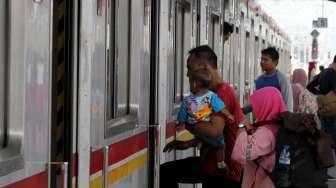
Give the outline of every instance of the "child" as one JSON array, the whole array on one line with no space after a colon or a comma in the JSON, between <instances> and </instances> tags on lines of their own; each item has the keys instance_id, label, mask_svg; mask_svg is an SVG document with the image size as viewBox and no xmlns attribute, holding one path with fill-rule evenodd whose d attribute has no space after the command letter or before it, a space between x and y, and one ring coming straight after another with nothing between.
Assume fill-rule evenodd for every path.
<instances>
[{"instance_id":1,"label":"child","mask_svg":"<svg viewBox=\"0 0 336 188\"><path fill-rule=\"evenodd\" d=\"M225 108L224 102L213 92L209 90L211 82L210 76L206 70L200 69L190 73L189 78L190 89L192 94L189 96L185 97L182 103L177 117L178 125L186 123L196 126L198 122L210 122L210 115L214 112L219 112L223 113L226 118L233 121L234 119L233 115L228 111ZM225 150L224 143L224 138L223 134L215 140L204 137L200 138L213 147L219 148L217 154L217 166L220 171L225 170L226 166L224 162L224 154Z\"/></svg>"}]
</instances>

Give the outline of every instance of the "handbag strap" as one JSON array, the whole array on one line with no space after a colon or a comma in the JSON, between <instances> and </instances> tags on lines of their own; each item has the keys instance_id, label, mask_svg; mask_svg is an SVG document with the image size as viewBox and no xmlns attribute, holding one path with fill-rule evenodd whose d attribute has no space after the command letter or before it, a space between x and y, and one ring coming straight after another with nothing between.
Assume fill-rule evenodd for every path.
<instances>
[{"instance_id":1,"label":"handbag strap","mask_svg":"<svg viewBox=\"0 0 336 188\"><path fill-rule=\"evenodd\" d=\"M253 131L257 129L258 127L268 124L280 124L281 122L281 120L279 119L275 119L271 120L268 120L256 122L250 125L254 128L252 130L248 130L247 133L249 135L251 135Z\"/></svg>"}]
</instances>

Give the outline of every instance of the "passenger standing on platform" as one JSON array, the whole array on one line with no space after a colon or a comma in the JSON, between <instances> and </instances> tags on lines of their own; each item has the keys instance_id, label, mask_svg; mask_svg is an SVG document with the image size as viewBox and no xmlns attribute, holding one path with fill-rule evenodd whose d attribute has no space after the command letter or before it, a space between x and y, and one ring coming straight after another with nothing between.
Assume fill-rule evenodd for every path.
<instances>
[{"instance_id":1,"label":"passenger standing on platform","mask_svg":"<svg viewBox=\"0 0 336 188\"><path fill-rule=\"evenodd\" d=\"M320 76L324 70L324 66L320 65L322 66L319 66L320 73L312 78L309 82L306 88L312 93L316 95L320 94L319 88Z\"/></svg>"},{"instance_id":2,"label":"passenger standing on platform","mask_svg":"<svg viewBox=\"0 0 336 188\"><path fill-rule=\"evenodd\" d=\"M323 65L320 65L319 68L320 73L322 73L324 69L325 69Z\"/></svg>"},{"instance_id":3,"label":"passenger standing on platform","mask_svg":"<svg viewBox=\"0 0 336 188\"><path fill-rule=\"evenodd\" d=\"M209 138L215 139L224 132L224 136L226 141L225 156L225 160L229 173L228 177L217 173L217 149L210 146L205 142L202 143L200 157L190 157L180 160L165 163L160 166L160 188L178 188L178 183L202 183L203 188L214 188L219 187L240 188L241 165L237 162L231 159L231 155L236 138L236 133L238 129L238 124L244 121L244 116L238 100L235 95L234 90L225 82L221 78L217 70L217 57L213 50L207 46L200 46L191 50L187 61L188 75L192 72L201 69L206 70L211 76L211 82L210 87L224 102L228 111L234 116L234 121L227 120L222 113L216 113L211 116L211 126L208 122L198 126L189 126L192 131ZM198 142L196 139L188 141L175 141L168 143L164 150L168 151L174 149L179 149L181 150L196 146Z\"/></svg>"},{"instance_id":4,"label":"passenger standing on platform","mask_svg":"<svg viewBox=\"0 0 336 188\"><path fill-rule=\"evenodd\" d=\"M304 69L295 69L293 72L292 82L293 96L293 112L299 112L299 98L301 93L304 89L306 87L308 78L306 73Z\"/></svg>"},{"instance_id":5,"label":"passenger standing on platform","mask_svg":"<svg viewBox=\"0 0 336 188\"><path fill-rule=\"evenodd\" d=\"M256 90L269 86L277 88L281 93L286 104L288 111L293 111L293 98L291 85L289 80L283 73L276 69L279 61L279 54L275 47L269 47L263 50L262 49L261 64L260 62L261 67L264 72L264 74L258 77L255 83L256 87Z\"/></svg>"},{"instance_id":6,"label":"passenger standing on platform","mask_svg":"<svg viewBox=\"0 0 336 188\"><path fill-rule=\"evenodd\" d=\"M209 73L206 70L201 69L194 71L189 74L189 82L191 94L183 99L183 101L181 104L177 118L178 127L187 124L191 126L197 126L201 122L208 122L211 126L210 121L210 116L215 112L220 112L224 114L230 120L234 121L233 115L226 109L223 101L213 92L208 89L211 83L211 78ZM204 137L196 134L195 136L215 148L217 148L217 164L219 172L226 173L226 165L224 160L225 152L225 139L222 133L216 140L215 140Z\"/></svg>"},{"instance_id":7,"label":"passenger standing on platform","mask_svg":"<svg viewBox=\"0 0 336 188\"><path fill-rule=\"evenodd\" d=\"M329 93L330 92L334 92L336 95L336 57L335 55L334 61L330 66L321 73L320 78L319 90L321 95L325 95ZM321 124L323 130L327 133L331 135L334 139L336 142L336 116L332 117L326 117L320 116Z\"/></svg>"},{"instance_id":8,"label":"passenger standing on platform","mask_svg":"<svg viewBox=\"0 0 336 188\"><path fill-rule=\"evenodd\" d=\"M242 188L274 188L275 186L265 170L271 172L275 166L275 145L276 140L275 136L278 130L278 125L273 123L269 123L256 128L256 129L251 135L246 132L251 129L249 127L239 126L239 130L237 132L237 139L233 150L232 157L233 159L238 161L244 165L244 170ZM266 87L254 92L250 97L250 102L254 116L258 122L262 122L276 119L280 113L286 111L286 107L281 94L278 90L273 87Z\"/></svg>"}]
</instances>

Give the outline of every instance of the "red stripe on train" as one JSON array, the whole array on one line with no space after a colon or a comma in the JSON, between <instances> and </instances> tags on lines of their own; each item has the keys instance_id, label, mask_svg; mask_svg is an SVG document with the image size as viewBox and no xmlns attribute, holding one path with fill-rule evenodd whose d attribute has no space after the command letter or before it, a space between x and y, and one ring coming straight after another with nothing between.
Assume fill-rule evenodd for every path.
<instances>
[{"instance_id":1,"label":"red stripe on train","mask_svg":"<svg viewBox=\"0 0 336 188\"><path fill-rule=\"evenodd\" d=\"M171 138L169 137L175 136L175 124L176 126L175 122L169 122L168 124L167 122L166 129L166 139Z\"/></svg>"},{"instance_id":2,"label":"red stripe on train","mask_svg":"<svg viewBox=\"0 0 336 188\"><path fill-rule=\"evenodd\" d=\"M4 187L5 188L48 188L48 176L47 172L41 172L41 173L34 175L28 178L24 179L20 181Z\"/></svg>"},{"instance_id":3,"label":"red stripe on train","mask_svg":"<svg viewBox=\"0 0 336 188\"><path fill-rule=\"evenodd\" d=\"M111 165L116 163L126 158L131 155L136 153L146 148L147 148L147 132L144 132L129 138L121 141L117 143L111 144L109 147L109 160L108 164Z\"/></svg>"},{"instance_id":4,"label":"red stripe on train","mask_svg":"<svg viewBox=\"0 0 336 188\"><path fill-rule=\"evenodd\" d=\"M136 153L142 150L143 149L147 148L147 132L144 132L137 135L128 138L119 142L109 145L109 160L108 164L111 165L116 163L126 158L131 155ZM91 153L90 172L90 174L93 174L103 169L103 151L104 150L100 149Z\"/></svg>"},{"instance_id":5,"label":"red stripe on train","mask_svg":"<svg viewBox=\"0 0 336 188\"><path fill-rule=\"evenodd\" d=\"M186 127L179 127L177 130L176 125L176 123L174 122L169 122L168 124L167 122L166 129L166 139L170 138L171 137L175 136L176 131L177 132L181 132L187 129L184 128Z\"/></svg>"},{"instance_id":6,"label":"red stripe on train","mask_svg":"<svg viewBox=\"0 0 336 188\"><path fill-rule=\"evenodd\" d=\"M95 151L91 153L90 164L90 174L93 174L101 170L102 170L103 164L103 150L101 149L96 151Z\"/></svg>"}]
</instances>

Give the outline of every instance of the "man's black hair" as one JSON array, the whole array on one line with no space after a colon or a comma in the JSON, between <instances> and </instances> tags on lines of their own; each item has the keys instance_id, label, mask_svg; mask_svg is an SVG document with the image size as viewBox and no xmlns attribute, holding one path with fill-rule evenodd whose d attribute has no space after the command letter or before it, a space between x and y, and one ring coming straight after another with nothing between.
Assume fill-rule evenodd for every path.
<instances>
[{"instance_id":1,"label":"man's black hair","mask_svg":"<svg viewBox=\"0 0 336 188\"><path fill-rule=\"evenodd\" d=\"M224 22L224 26L223 33L233 33L234 29L234 28L233 24L227 23L229 22Z\"/></svg>"},{"instance_id":2,"label":"man's black hair","mask_svg":"<svg viewBox=\"0 0 336 188\"><path fill-rule=\"evenodd\" d=\"M333 63L336 63L336 54L334 57Z\"/></svg>"},{"instance_id":3,"label":"man's black hair","mask_svg":"<svg viewBox=\"0 0 336 188\"><path fill-rule=\"evenodd\" d=\"M197 69L199 70L192 71L190 74L189 78L198 82L200 87L205 88L209 88L211 83L211 77L210 75L206 70L202 69Z\"/></svg>"},{"instance_id":4,"label":"man's black hair","mask_svg":"<svg viewBox=\"0 0 336 188\"><path fill-rule=\"evenodd\" d=\"M276 48L274 47L269 47L265 49L263 49L261 53L264 55L268 55L273 61L278 61L279 59L279 54Z\"/></svg>"},{"instance_id":5,"label":"man's black hair","mask_svg":"<svg viewBox=\"0 0 336 188\"><path fill-rule=\"evenodd\" d=\"M207 45L203 45L192 49L189 51L190 56L192 56L196 58L198 58L202 60L204 60L200 62L202 62L208 64L212 67L216 69L217 69L217 56L213 50L208 46Z\"/></svg>"},{"instance_id":6,"label":"man's black hair","mask_svg":"<svg viewBox=\"0 0 336 188\"><path fill-rule=\"evenodd\" d=\"M321 72L326 68L322 65L320 65L319 68L320 72Z\"/></svg>"}]
</instances>

